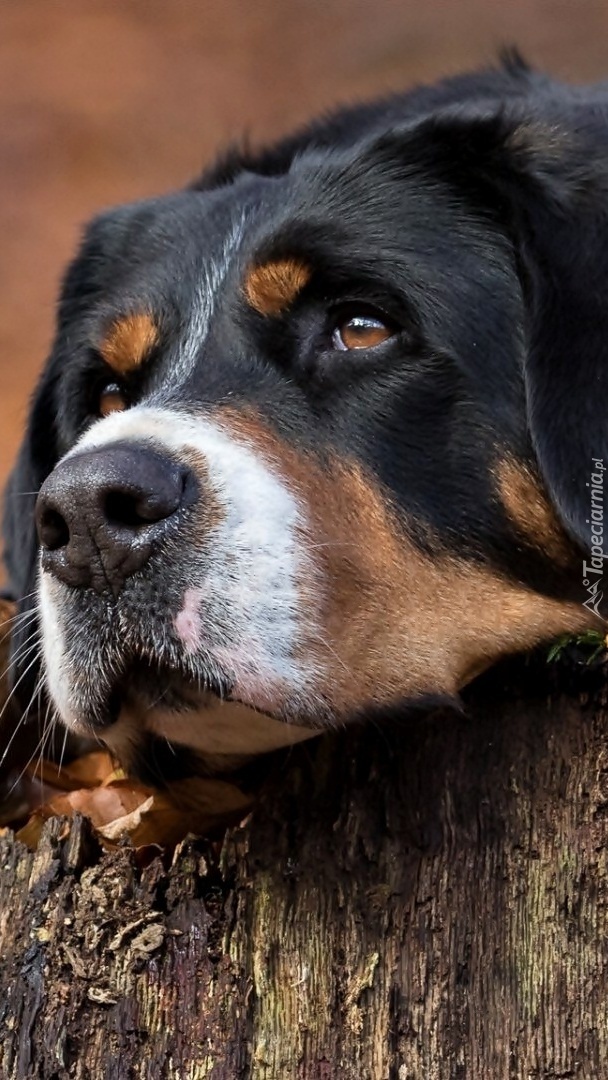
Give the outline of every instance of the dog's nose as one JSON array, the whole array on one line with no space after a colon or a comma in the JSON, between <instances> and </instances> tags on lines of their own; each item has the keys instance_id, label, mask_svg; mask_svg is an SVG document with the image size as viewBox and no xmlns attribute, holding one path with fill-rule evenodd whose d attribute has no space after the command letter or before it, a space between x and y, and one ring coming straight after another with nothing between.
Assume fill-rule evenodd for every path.
<instances>
[{"instance_id":1,"label":"dog's nose","mask_svg":"<svg viewBox=\"0 0 608 1080\"><path fill-rule=\"evenodd\" d=\"M77 454L60 463L41 486L36 505L36 521L42 552L42 566L62 581L76 587L91 587L100 592L118 593L128 578L144 566L180 510L193 501L193 476L189 470L150 447L118 444Z\"/></svg>"}]
</instances>

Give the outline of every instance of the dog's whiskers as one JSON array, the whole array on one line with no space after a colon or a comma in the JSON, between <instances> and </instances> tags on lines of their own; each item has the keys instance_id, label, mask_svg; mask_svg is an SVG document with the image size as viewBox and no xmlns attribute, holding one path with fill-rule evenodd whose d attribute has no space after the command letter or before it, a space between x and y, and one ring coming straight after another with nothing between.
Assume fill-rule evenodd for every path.
<instances>
[{"instance_id":1,"label":"dog's whiskers","mask_svg":"<svg viewBox=\"0 0 608 1080\"><path fill-rule=\"evenodd\" d=\"M64 726L64 734L60 753L59 758L58 767L58 771L60 774L62 768L66 749L67 746L68 730L66 726ZM55 709L54 711L55 717L55 724L58 720L58 715Z\"/></svg>"},{"instance_id":2,"label":"dog's whiskers","mask_svg":"<svg viewBox=\"0 0 608 1080\"><path fill-rule=\"evenodd\" d=\"M0 722L2 719L8 706L20 684L37 661L39 657L37 653L24 670L9 694L0 713ZM16 725L10 738L0 758L0 766L4 763L16 736L27 718L28 712L32 702L31 701L26 710L24 710L21 717ZM32 701L36 695L34 694Z\"/></svg>"},{"instance_id":3,"label":"dog's whiskers","mask_svg":"<svg viewBox=\"0 0 608 1080\"><path fill-rule=\"evenodd\" d=\"M38 741L33 752L8 792L8 796L12 795L20 783L34 761L38 760L34 770L34 779L39 765L41 776L41 785L43 790L43 786L42 775L43 777L42 765L44 758L44 751L47 744L52 735L56 720L52 719L50 724L44 726L41 737Z\"/></svg>"},{"instance_id":4,"label":"dog's whiskers","mask_svg":"<svg viewBox=\"0 0 608 1080\"><path fill-rule=\"evenodd\" d=\"M6 667L0 674L0 680L4 679L11 671L24 662L27 657L35 648L39 648L40 644L39 640L40 634L39 629L35 629L21 645L16 654L10 659L9 663ZM4 712L0 711L0 720Z\"/></svg>"},{"instance_id":5,"label":"dog's whiskers","mask_svg":"<svg viewBox=\"0 0 608 1080\"><path fill-rule=\"evenodd\" d=\"M18 629L22 629L36 619L37 613L35 608L11 617L0 624L0 629L8 626L8 630L0 637L0 644Z\"/></svg>"},{"instance_id":6,"label":"dog's whiskers","mask_svg":"<svg viewBox=\"0 0 608 1080\"><path fill-rule=\"evenodd\" d=\"M38 760L34 767L33 779L35 779L39 767L40 773L41 797L43 802L45 801L44 792L44 776L43 765L45 749L52 741L56 723L54 716L49 719L49 712L47 708L42 725L42 734L39 743L39 751ZM26 710L26 716L31 708L36 696L40 696L42 688L42 677L40 677L32 699ZM38 713L39 728L40 724L41 709Z\"/></svg>"}]
</instances>

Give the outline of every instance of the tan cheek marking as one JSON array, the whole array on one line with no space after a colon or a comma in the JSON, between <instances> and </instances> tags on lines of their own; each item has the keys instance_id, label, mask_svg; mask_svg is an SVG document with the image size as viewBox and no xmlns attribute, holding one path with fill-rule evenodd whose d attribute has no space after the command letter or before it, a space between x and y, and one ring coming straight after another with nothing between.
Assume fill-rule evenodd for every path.
<instances>
[{"instance_id":1,"label":"tan cheek marking","mask_svg":"<svg viewBox=\"0 0 608 1080\"><path fill-rule=\"evenodd\" d=\"M316 689L339 715L369 703L386 704L413 693L440 692L453 693L504 654L523 650L563 633L585 629L592 622L580 605L546 598L495 574L491 568L469 563L446 551L439 538L427 531L436 553L429 555L417 548L391 510L381 492L358 466L335 461L323 468L313 459L281 443L254 415L230 414L230 428L256 446L297 495L307 511L309 526L301 541L321 568L327 591L320 608L321 632L302 643L302 653L318 658L327 676ZM306 581L301 584L302 607L309 603Z\"/></svg>"},{"instance_id":2,"label":"tan cheek marking","mask_svg":"<svg viewBox=\"0 0 608 1080\"><path fill-rule=\"evenodd\" d=\"M146 313L138 313L122 317L113 324L100 345L100 352L107 364L117 373L124 374L140 366L145 360L158 342L158 329L152 317Z\"/></svg>"},{"instance_id":3,"label":"tan cheek marking","mask_svg":"<svg viewBox=\"0 0 608 1080\"><path fill-rule=\"evenodd\" d=\"M261 314L278 316L291 305L310 280L311 274L310 268L299 260L289 258L269 262L249 270L243 287L245 296L249 304Z\"/></svg>"},{"instance_id":4,"label":"tan cheek marking","mask_svg":"<svg viewBox=\"0 0 608 1080\"><path fill-rule=\"evenodd\" d=\"M350 680L334 672L347 708L357 701L391 701L408 692L431 692L439 689L451 694L503 654L527 648L545 638L586 623L578 605L560 604L513 584L484 567L461 560L445 551L436 537L436 555L432 557L418 549L389 510L381 494L356 466L348 467L337 464L326 485L325 510L318 525L330 542L325 552L327 574L333 586L325 632L351 674ZM314 497L320 486L318 481L308 500L314 516L320 501Z\"/></svg>"},{"instance_id":5,"label":"tan cheek marking","mask_svg":"<svg viewBox=\"0 0 608 1080\"><path fill-rule=\"evenodd\" d=\"M498 464L494 470L500 499L517 532L532 546L536 548L549 559L560 564L569 563L574 555L574 550L538 480L526 464L507 458Z\"/></svg>"}]
</instances>

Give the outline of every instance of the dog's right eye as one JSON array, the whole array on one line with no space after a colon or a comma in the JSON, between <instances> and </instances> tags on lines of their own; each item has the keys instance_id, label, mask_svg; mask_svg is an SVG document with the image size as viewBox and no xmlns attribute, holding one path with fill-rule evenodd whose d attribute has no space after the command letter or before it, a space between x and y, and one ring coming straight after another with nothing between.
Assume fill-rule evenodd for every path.
<instances>
[{"instance_id":1,"label":"dog's right eye","mask_svg":"<svg viewBox=\"0 0 608 1080\"><path fill-rule=\"evenodd\" d=\"M123 411L128 408L128 401L126 393L123 387L117 382L110 382L103 385L99 391L97 405L97 412L100 417L105 417L114 412Z\"/></svg>"},{"instance_id":2,"label":"dog's right eye","mask_svg":"<svg viewBox=\"0 0 608 1080\"><path fill-rule=\"evenodd\" d=\"M339 351L346 351L372 349L394 336L397 331L395 326L390 323L384 313L370 306L358 304L341 305L334 314L333 329L331 336L331 347Z\"/></svg>"}]
</instances>

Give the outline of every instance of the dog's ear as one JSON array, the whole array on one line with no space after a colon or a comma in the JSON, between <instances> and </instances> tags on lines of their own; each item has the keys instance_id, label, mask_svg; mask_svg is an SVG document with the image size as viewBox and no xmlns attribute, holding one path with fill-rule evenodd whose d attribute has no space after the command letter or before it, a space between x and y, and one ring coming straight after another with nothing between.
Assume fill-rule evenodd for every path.
<instances>
[{"instance_id":1,"label":"dog's ear","mask_svg":"<svg viewBox=\"0 0 608 1080\"><path fill-rule=\"evenodd\" d=\"M11 629L10 652L11 660L9 682L16 692L15 703L22 709L34 697L39 669L39 644L36 633L38 546L34 515L36 499L39 488L57 461L56 431L55 368L51 358L42 376L32 402L25 435L5 492L3 522L3 556L6 570L7 584L6 594L17 602L18 617Z\"/></svg>"},{"instance_id":2,"label":"dog's ear","mask_svg":"<svg viewBox=\"0 0 608 1080\"><path fill-rule=\"evenodd\" d=\"M68 366L72 347L70 330L88 298L99 290L100 258L101 243L106 233L112 231L106 226L116 218L126 217L126 208L101 214L88 226L78 253L68 266L63 278L57 312L55 340L31 402L25 434L4 494L3 534L4 561L7 573L9 595L21 605L36 586L38 551L34 512L38 490L68 447L60 444L59 418L62 407L59 392L60 375Z\"/></svg>"},{"instance_id":3,"label":"dog's ear","mask_svg":"<svg viewBox=\"0 0 608 1080\"><path fill-rule=\"evenodd\" d=\"M422 161L435 176L439 176L472 211L508 234L521 281L525 315L525 383L529 432L534 451L549 495L568 533L588 554L591 546L591 488L608 466L608 251L605 222L608 203L608 153L590 131L573 133L523 113L525 106L514 104L492 109L471 103L424 118L399 135L401 158L405 146L408 163ZM395 162L397 134L394 130L376 143L376 149Z\"/></svg>"},{"instance_id":4,"label":"dog's ear","mask_svg":"<svg viewBox=\"0 0 608 1080\"><path fill-rule=\"evenodd\" d=\"M55 371L52 358L45 368L31 403L25 435L4 494L3 535L3 553L9 594L22 609L32 607L29 601L36 586L38 563L38 543L35 520L35 505L40 486L55 466L57 458L55 383Z\"/></svg>"},{"instance_id":5,"label":"dog's ear","mask_svg":"<svg viewBox=\"0 0 608 1080\"><path fill-rule=\"evenodd\" d=\"M43 482L52 470L58 459L56 427L57 405L55 398L55 366L52 359L48 362L32 400L25 434L5 491L3 524L4 560L7 573L9 595L20 604L34 591L36 584L38 547L34 515L37 494Z\"/></svg>"}]
</instances>

